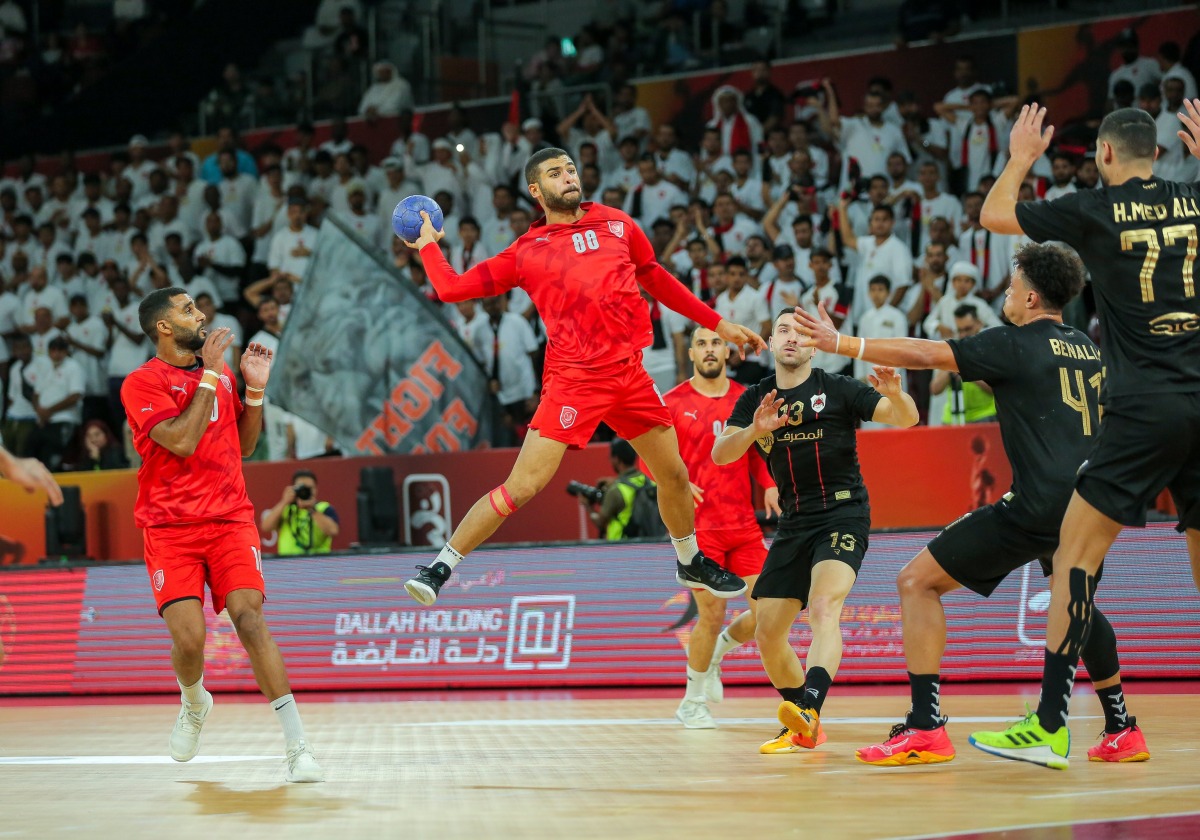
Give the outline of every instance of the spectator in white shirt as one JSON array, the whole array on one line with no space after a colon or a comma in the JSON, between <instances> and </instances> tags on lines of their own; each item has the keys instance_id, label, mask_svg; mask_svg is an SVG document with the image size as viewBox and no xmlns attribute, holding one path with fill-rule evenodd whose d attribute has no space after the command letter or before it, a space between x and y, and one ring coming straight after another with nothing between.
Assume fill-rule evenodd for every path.
<instances>
[{"instance_id":1,"label":"spectator in white shirt","mask_svg":"<svg viewBox=\"0 0 1200 840\"><path fill-rule=\"evenodd\" d=\"M894 152L900 154L907 160L912 160L907 143L899 126L884 119L885 99L877 92L868 92L863 99L863 115L859 117L844 117L840 115L838 101L830 83L826 80L825 87L828 108L827 113L833 134L843 158L841 183L841 190L849 190L855 181L886 173L887 157Z\"/></svg>"},{"instance_id":2,"label":"spectator in white shirt","mask_svg":"<svg viewBox=\"0 0 1200 840\"><path fill-rule=\"evenodd\" d=\"M107 420L108 416L106 365L110 332L101 317L91 314L87 295L76 293L69 301L71 320L65 331L73 356L84 372L83 420L98 419Z\"/></svg>"},{"instance_id":3,"label":"spectator in white shirt","mask_svg":"<svg viewBox=\"0 0 1200 840\"><path fill-rule=\"evenodd\" d=\"M1013 249L1012 236L996 234L982 226L980 218L984 197L978 193L968 193L963 199L965 229L958 239L958 259L965 260L976 266L981 274L976 294L995 307L1002 305L1004 292L1008 287Z\"/></svg>"},{"instance_id":4,"label":"spectator in white shirt","mask_svg":"<svg viewBox=\"0 0 1200 840\"><path fill-rule=\"evenodd\" d=\"M1178 43L1171 41L1166 41L1159 46L1157 56L1159 67L1162 73L1163 94L1166 95L1165 83L1171 79L1179 79L1183 85L1183 97L1189 99L1195 99L1198 95L1196 80L1190 70L1181 63L1181 52Z\"/></svg>"},{"instance_id":5,"label":"spectator in white shirt","mask_svg":"<svg viewBox=\"0 0 1200 840\"><path fill-rule=\"evenodd\" d=\"M749 275L745 259L735 255L725 261L725 271L729 287L715 299L714 308L723 318L733 323L744 324L751 328L758 325L762 336L770 335L771 315L761 294L749 286ZM730 361L731 368L730 376L748 387L762 379L767 374L763 353L746 354L745 360L731 356Z\"/></svg>"},{"instance_id":6,"label":"spectator in white shirt","mask_svg":"<svg viewBox=\"0 0 1200 840\"><path fill-rule=\"evenodd\" d=\"M1135 30L1127 28L1120 33L1113 45L1119 53L1122 63L1110 73L1107 87L1109 98L1115 100L1115 85L1121 81L1128 81L1133 87L1135 92L1144 83L1158 84L1163 76L1159 61L1148 56L1141 56L1139 52L1139 40Z\"/></svg>"},{"instance_id":7,"label":"spectator in white shirt","mask_svg":"<svg viewBox=\"0 0 1200 840\"><path fill-rule=\"evenodd\" d=\"M265 288L281 277L297 284L302 281L306 273L318 233L317 229L307 224L307 203L301 195L288 198L287 209L288 226L273 235L269 251L268 266L271 275L264 281L257 281L252 287L261 285Z\"/></svg>"},{"instance_id":8,"label":"spectator in white shirt","mask_svg":"<svg viewBox=\"0 0 1200 840\"><path fill-rule=\"evenodd\" d=\"M712 95L712 117L707 124L707 128L714 128L720 132L722 154L729 156L740 150L747 150L756 156L764 137L762 125L757 118L745 109L742 92L731 85L721 85Z\"/></svg>"},{"instance_id":9,"label":"spectator in white shirt","mask_svg":"<svg viewBox=\"0 0 1200 840\"><path fill-rule=\"evenodd\" d=\"M32 323L27 330L32 346L35 359L45 357L48 352L50 342L56 338L63 335L62 331L54 325L50 308L43 306L34 308Z\"/></svg>"},{"instance_id":10,"label":"spectator in white shirt","mask_svg":"<svg viewBox=\"0 0 1200 840\"><path fill-rule=\"evenodd\" d=\"M646 141L651 129L651 123L648 111L636 105L637 89L633 84L622 84L615 92L613 102L613 114L612 121L616 128L616 133L619 138L634 137L641 146Z\"/></svg>"},{"instance_id":11,"label":"spectator in white shirt","mask_svg":"<svg viewBox=\"0 0 1200 840\"><path fill-rule=\"evenodd\" d=\"M22 297L23 309L23 319L19 326L23 330L31 333L34 323L34 314L37 309L45 307L51 314L52 325L60 328L65 327L69 321L69 312L66 298L61 288L48 285L48 274L42 266L35 266L29 272L28 288Z\"/></svg>"},{"instance_id":12,"label":"spectator in white shirt","mask_svg":"<svg viewBox=\"0 0 1200 840\"><path fill-rule=\"evenodd\" d=\"M597 162L603 172L616 168L618 155L615 143L617 139L617 129L596 104L591 94L587 94L575 111L565 117L557 126L557 133L574 160L578 163L583 163L580 148L583 144L590 142L596 146Z\"/></svg>"},{"instance_id":13,"label":"spectator in white shirt","mask_svg":"<svg viewBox=\"0 0 1200 840\"><path fill-rule=\"evenodd\" d=\"M503 412L505 433L497 437L498 445L513 445L520 435L521 428L527 425L536 407L537 384L532 359L540 347L527 320L516 313L508 312L505 297L501 295L482 299L481 305L487 319L474 323L471 334L471 346L489 378L489 389L495 394Z\"/></svg>"},{"instance_id":14,"label":"spectator in white shirt","mask_svg":"<svg viewBox=\"0 0 1200 840\"><path fill-rule=\"evenodd\" d=\"M47 356L35 359L23 376L34 388L32 403L38 420L38 427L31 440L34 455L53 471L61 470L64 452L82 423L82 403L85 387L84 371L69 354L69 343L65 337L60 336L50 341Z\"/></svg>"},{"instance_id":15,"label":"spectator in white shirt","mask_svg":"<svg viewBox=\"0 0 1200 840\"><path fill-rule=\"evenodd\" d=\"M655 133L655 144L654 161L664 178L684 191L691 190L696 178L696 170L690 155L678 147L678 137L674 126L668 122L659 126Z\"/></svg>"},{"instance_id":16,"label":"spectator in white shirt","mask_svg":"<svg viewBox=\"0 0 1200 840\"><path fill-rule=\"evenodd\" d=\"M269 256L271 238L275 232L286 226L286 214L284 210L287 200L282 167L276 163L263 167L254 203L251 220L251 235L254 240L250 261L257 267L266 266Z\"/></svg>"},{"instance_id":17,"label":"spectator in white shirt","mask_svg":"<svg viewBox=\"0 0 1200 840\"><path fill-rule=\"evenodd\" d=\"M18 455L25 456L31 453L30 442L38 426L37 414L30 400L33 390L24 375L33 361L32 347L28 334L18 333L11 338L12 361L8 370L8 380L6 384L6 408L3 427L3 441L6 448Z\"/></svg>"},{"instance_id":18,"label":"spectator in white shirt","mask_svg":"<svg viewBox=\"0 0 1200 840\"><path fill-rule=\"evenodd\" d=\"M626 195L624 210L648 232L657 219L669 219L671 208L677 205L686 206L688 202L686 194L672 183L664 179L658 169L652 156L644 155L639 164L642 182Z\"/></svg>"},{"instance_id":19,"label":"spectator in white shirt","mask_svg":"<svg viewBox=\"0 0 1200 840\"><path fill-rule=\"evenodd\" d=\"M1180 122L1177 115L1183 108L1185 84L1184 80L1176 75L1165 78L1162 83L1164 106L1161 100L1144 100L1138 105L1156 117L1158 154L1153 165L1154 174L1165 180L1187 182L1195 182L1200 175L1200 163L1190 155L1179 136ZM1096 170L1093 159L1092 169Z\"/></svg>"},{"instance_id":20,"label":"spectator in white shirt","mask_svg":"<svg viewBox=\"0 0 1200 840\"><path fill-rule=\"evenodd\" d=\"M384 235L384 229L378 216L367 211L367 189L365 183L356 180L347 185L345 189L347 197L348 209L339 216L361 237L371 246L384 250L389 246L392 232L389 224L386 239Z\"/></svg>"},{"instance_id":21,"label":"spectator in white shirt","mask_svg":"<svg viewBox=\"0 0 1200 840\"><path fill-rule=\"evenodd\" d=\"M255 200L259 186L256 178L238 170L237 156L233 150L226 149L218 153L218 161L221 177L218 187L221 207L229 221L228 225L228 233L237 239L244 239L250 232Z\"/></svg>"},{"instance_id":22,"label":"spectator in white shirt","mask_svg":"<svg viewBox=\"0 0 1200 840\"><path fill-rule=\"evenodd\" d=\"M857 332L860 337L867 339L902 338L908 336L908 321L903 312L888 303L891 293L891 280L883 274L870 278L867 285L868 295L870 305L863 314L859 322ZM872 364L859 360L854 361L854 377L865 382L871 372ZM907 387L906 371L899 370L904 386Z\"/></svg>"},{"instance_id":23,"label":"spectator in white shirt","mask_svg":"<svg viewBox=\"0 0 1200 840\"><path fill-rule=\"evenodd\" d=\"M1051 174L1052 184L1046 190L1044 200L1049 201L1077 191L1074 181L1076 170L1074 159L1068 152L1059 151L1051 156ZM1156 86L1151 89L1157 91Z\"/></svg>"},{"instance_id":24,"label":"spectator in white shirt","mask_svg":"<svg viewBox=\"0 0 1200 840\"><path fill-rule=\"evenodd\" d=\"M991 93L985 88L980 88L971 93L968 104L971 118L957 127L951 138L950 162L956 171L955 176L962 189L968 191L978 189L980 180L989 175L997 175L1007 160L1009 133L1008 119L999 111L994 109Z\"/></svg>"},{"instance_id":25,"label":"spectator in white shirt","mask_svg":"<svg viewBox=\"0 0 1200 840\"><path fill-rule=\"evenodd\" d=\"M369 120L373 120L379 117L396 116L403 110L414 107L413 91L410 83L400 75L395 65L386 61L379 61L373 67L373 82L363 94L357 112Z\"/></svg>"},{"instance_id":26,"label":"spectator in white shirt","mask_svg":"<svg viewBox=\"0 0 1200 840\"><path fill-rule=\"evenodd\" d=\"M755 221L760 220L765 213L766 207L763 200L763 181L753 169L753 155L748 150L739 150L732 154L732 165L735 177L729 191L737 203L739 212Z\"/></svg>"},{"instance_id":27,"label":"spectator in white shirt","mask_svg":"<svg viewBox=\"0 0 1200 840\"><path fill-rule=\"evenodd\" d=\"M746 242L749 237L760 233L760 226L746 217L737 213L735 200L728 194L721 194L716 196L712 206L712 221L711 234L725 254L744 255Z\"/></svg>"},{"instance_id":28,"label":"spectator in white shirt","mask_svg":"<svg viewBox=\"0 0 1200 840\"><path fill-rule=\"evenodd\" d=\"M917 253L924 253L931 239L930 234L931 223L936 218L946 219L954 230L958 231L962 216L962 206L960 201L952 195L941 192L939 187L940 171L936 163L928 161L920 165L918 177L921 189L917 211L920 234L918 240Z\"/></svg>"},{"instance_id":29,"label":"spectator in white shirt","mask_svg":"<svg viewBox=\"0 0 1200 840\"><path fill-rule=\"evenodd\" d=\"M609 188L618 188L626 195L637 187L642 181L640 162L639 142L633 136L623 136L618 145L618 152L620 160L620 164L603 175L601 190Z\"/></svg>"},{"instance_id":30,"label":"spectator in white shirt","mask_svg":"<svg viewBox=\"0 0 1200 840\"><path fill-rule=\"evenodd\" d=\"M458 274L462 274L490 256L486 247L481 240L481 230L478 221L472 216L465 216L460 219L458 226L459 242L451 248L450 257L450 263Z\"/></svg>"},{"instance_id":31,"label":"spectator in white shirt","mask_svg":"<svg viewBox=\"0 0 1200 840\"><path fill-rule=\"evenodd\" d=\"M228 328L232 337L232 342L225 352L225 361L237 376L240 371L240 363L243 346L243 332L241 324L237 318L217 311L216 303L211 294L204 291L192 296L197 309L205 315L206 328L210 331L219 328Z\"/></svg>"},{"instance_id":32,"label":"spectator in white shirt","mask_svg":"<svg viewBox=\"0 0 1200 840\"><path fill-rule=\"evenodd\" d=\"M377 213L386 227L390 230L392 214L401 200L409 196L421 193L421 187L419 183L407 177L404 160L400 157L389 156L382 161L381 165L386 181L381 185L377 201L378 203Z\"/></svg>"},{"instance_id":33,"label":"spectator in white shirt","mask_svg":"<svg viewBox=\"0 0 1200 840\"><path fill-rule=\"evenodd\" d=\"M761 283L759 290L767 304L768 313L777 313L784 308L798 306L806 285L797 275L795 251L792 246L785 244L775 245L772 254L772 265L774 273L770 280Z\"/></svg>"},{"instance_id":34,"label":"spectator in white shirt","mask_svg":"<svg viewBox=\"0 0 1200 840\"><path fill-rule=\"evenodd\" d=\"M951 294L943 295L932 307L929 315L924 322L925 333L932 339L939 340L954 338L957 334L957 330L954 313L961 305L970 305L976 307L978 317L985 327L1000 325L1000 320L984 300L973 293L980 279L980 273L977 267L967 261L960 261L952 266L950 273Z\"/></svg>"},{"instance_id":35,"label":"spectator in white shirt","mask_svg":"<svg viewBox=\"0 0 1200 840\"><path fill-rule=\"evenodd\" d=\"M854 289L851 314L855 324L870 304L866 287L870 279L878 275L887 276L893 285L892 304L904 308L903 302L912 283L912 256L908 248L893 234L894 214L891 207L886 205L874 208L870 217L868 237L857 237L851 228L846 200L842 199L840 217L843 246L857 252L859 258L855 271Z\"/></svg>"},{"instance_id":36,"label":"spectator in white shirt","mask_svg":"<svg viewBox=\"0 0 1200 840\"><path fill-rule=\"evenodd\" d=\"M245 269L246 255L242 245L234 238L224 234L222 216L216 212L210 212L205 220L206 239L197 245L194 254L195 266L198 272L205 274L215 285L223 300L234 300L238 297L240 280Z\"/></svg>"}]
</instances>

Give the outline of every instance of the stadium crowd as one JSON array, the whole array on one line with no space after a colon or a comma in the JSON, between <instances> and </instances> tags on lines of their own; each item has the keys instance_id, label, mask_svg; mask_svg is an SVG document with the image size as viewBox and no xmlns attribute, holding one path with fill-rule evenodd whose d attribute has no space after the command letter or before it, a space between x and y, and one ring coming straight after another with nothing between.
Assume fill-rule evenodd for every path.
<instances>
[{"instance_id":1,"label":"stadium crowd","mask_svg":"<svg viewBox=\"0 0 1200 840\"><path fill-rule=\"evenodd\" d=\"M393 68L376 66L375 84L363 93L361 114L399 114L400 133L382 160L348 139L344 118L334 119L330 140L317 144L311 124L298 125L296 146L243 148L235 126L220 128L215 153L199 160L183 132L171 133L161 159L148 157L149 139L135 135L102 172L79 173L69 153L41 168L27 155L0 182L0 362L5 372L4 442L16 454L36 454L54 469L102 469L129 464L131 452L118 394L122 380L154 352L138 325L137 302L148 291L172 285L186 288L213 322L236 331L228 360L234 370L247 339L276 347L323 220L333 214L390 259L401 275L437 301L416 254L391 233L390 211L401 198L418 192L432 196L443 209L446 255L460 272L499 252L528 230L536 209L520 179L530 153L553 144L568 149L578 167L585 200L622 208L645 230L664 265L727 319L768 331L773 314L786 307L825 308L842 328L866 337L965 335L998 324L1017 238L991 234L978 221L983 198L1005 163L1010 120L1022 103L983 84L973 58L961 56L942 100L927 107L883 77L872 79L863 98L843 102L830 79L787 93L776 87L769 62L755 61L749 88L719 87L712 97L712 115L699 137L681 137L669 121L655 126L630 83L616 82L608 112L590 95L565 102L557 123L534 117L501 125L471 125L467 111L452 108L447 133L430 138L415 128L410 96ZM445 316L482 364L505 417L494 443L518 443L537 404L545 333L527 294L518 289L507 296L444 306ZM1196 179L1197 167L1175 135L1181 100L1197 93L1175 43L1162 43L1148 56L1129 32L1119 42L1122 63L1108 81L1109 108L1135 104L1156 115L1160 125L1158 175L1177 180ZM906 380L926 423L973 422L995 416L987 386L913 370ZM1037 164L1021 198L1050 197L1099 185L1095 161L1077 133ZM691 375L685 351L690 324L648 298L655 338L643 355L647 369L663 392ZM300 418L271 406L258 458L310 458L337 452L333 440ZM732 360L731 377L750 385L772 368L762 355ZM865 364L821 353L815 366L865 378ZM526 69L535 81L562 72L550 53L532 57ZM1094 326L1087 296L1067 317L1081 327Z\"/></svg>"}]
</instances>

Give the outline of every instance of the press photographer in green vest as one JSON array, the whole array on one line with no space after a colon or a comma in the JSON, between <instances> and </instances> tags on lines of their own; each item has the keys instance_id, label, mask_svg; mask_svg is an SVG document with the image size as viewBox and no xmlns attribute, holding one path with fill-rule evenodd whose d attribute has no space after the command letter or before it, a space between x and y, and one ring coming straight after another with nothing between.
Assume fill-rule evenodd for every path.
<instances>
[{"instance_id":1,"label":"press photographer in green vest","mask_svg":"<svg viewBox=\"0 0 1200 840\"><path fill-rule=\"evenodd\" d=\"M308 470L298 470L294 474L290 485L285 488L279 502L273 507L263 512L261 528L263 533L278 532L277 555L284 556L322 554L330 552L332 540L340 531L338 513L329 502L319 501L316 475Z\"/></svg>"}]
</instances>

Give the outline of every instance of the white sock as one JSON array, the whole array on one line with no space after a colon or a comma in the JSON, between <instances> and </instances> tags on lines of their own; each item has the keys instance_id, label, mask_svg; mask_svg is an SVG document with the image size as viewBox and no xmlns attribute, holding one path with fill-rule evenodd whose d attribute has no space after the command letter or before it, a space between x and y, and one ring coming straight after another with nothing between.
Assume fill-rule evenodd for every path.
<instances>
[{"instance_id":1,"label":"white sock","mask_svg":"<svg viewBox=\"0 0 1200 840\"><path fill-rule=\"evenodd\" d=\"M705 699L705 685L707 677L707 671L697 671L688 666L687 669L687 683L685 699L692 700L701 700Z\"/></svg>"},{"instance_id":2,"label":"white sock","mask_svg":"<svg viewBox=\"0 0 1200 840\"><path fill-rule=\"evenodd\" d=\"M690 565L696 555L699 551L696 539L695 531L685 537L681 538L676 538L672 537L672 544L676 551L680 563L686 565Z\"/></svg>"},{"instance_id":3,"label":"white sock","mask_svg":"<svg viewBox=\"0 0 1200 840\"><path fill-rule=\"evenodd\" d=\"M451 547L447 542L440 551L435 561L445 563L452 571L456 565L464 559L464 556Z\"/></svg>"},{"instance_id":4,"label":"white sock","mask_svg":"<svg viewBox=\"0 0 1200 840\"><path fill-rule=\"evenodd\" d=\"M270 704L283 729L286 743L290 744L305 739L304 729L299 714L297 705L292 694L288 694L273 700Z\"/></svg>"},{"instance_id":5,"label":"white sock","mask_svg":"<svg viewBox=\"0 0 1200 840\"><path fill-rule=\"evenodd\" d=\"M729 633L726 627L719 635L714 648L712 663L720 663L723 658L731 651L738 647L743 643L733 638Z\"/></svg>"},{"instance_id":6,"label":"white sock","mask_svg":"<svg viewBox=\"0 0 1200 840\"><path fill-rule=\"evenodd\" d=\"M204 703L206 694L203 684L203 675L198 679L194 685L186 686L177 679L177 682L180 687L183 701L191 705L200 705Z\"/></svg>"}]
</instances>

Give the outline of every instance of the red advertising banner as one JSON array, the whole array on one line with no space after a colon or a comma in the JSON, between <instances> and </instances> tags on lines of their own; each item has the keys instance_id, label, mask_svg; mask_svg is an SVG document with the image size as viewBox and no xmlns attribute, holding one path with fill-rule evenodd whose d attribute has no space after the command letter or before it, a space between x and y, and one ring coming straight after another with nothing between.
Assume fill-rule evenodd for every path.
<instances>
[{"instance_id":1,"label":"red advertising banner","mask_svg":"<svg viewBox=\"0 0 1200 840\"><path fill-rule=\"evenodd\" d=\"M76 643L81 621L81 609L87 573L84 569L15 571L0 574L0 694L55 692L71 691L72 674L76 661Z\"/></svg>"}]
</instances>

